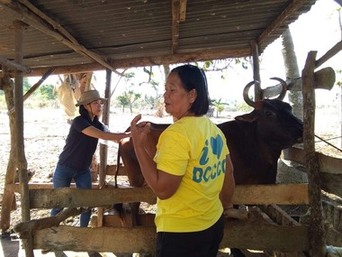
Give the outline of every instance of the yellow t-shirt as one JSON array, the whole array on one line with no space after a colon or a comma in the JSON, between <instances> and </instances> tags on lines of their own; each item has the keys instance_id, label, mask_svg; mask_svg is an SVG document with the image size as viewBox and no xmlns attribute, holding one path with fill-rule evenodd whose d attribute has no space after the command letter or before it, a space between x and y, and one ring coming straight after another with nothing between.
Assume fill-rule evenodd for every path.
<instances>
[{"instance_id":1,"label":"yellow t-shirt","mask_svg":"<svg viewBox=\"0 0 342 257\"><path fill-rule=\"evenodd\" d=\"M183 176L181 183L175 194L171 197L165 200L157 199L157 211L155 221L158 232L192 232L205 230L211 226L219 219L223 212L223 208L219 198L219 194L222 188L226 169L226 156L228 153L225 136L221 131L209 118L203 116L201 117L184 117L168 127L160 136L157 146L157 150L154 160L157 164L158 169L171 174L179 176Z\"/></svg>"}]
</instances>

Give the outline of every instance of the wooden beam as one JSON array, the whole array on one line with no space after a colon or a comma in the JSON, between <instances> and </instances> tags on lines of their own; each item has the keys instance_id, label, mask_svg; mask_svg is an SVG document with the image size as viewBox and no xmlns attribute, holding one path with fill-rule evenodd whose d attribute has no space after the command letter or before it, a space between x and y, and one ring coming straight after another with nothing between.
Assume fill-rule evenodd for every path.
<instances>
[{"instance_id":1,"label":"wooden beam","mask_svg":"<svg viewBox=\"0 0 342 257\"><path fill-rule=\"evenodd\" d=\"M54 69L55 68L49 68L49 70L44 74L40 80L36 83L27 91L23 97L23 101L25 101L41 84L53 73ZM11 113L15 111L14 106L13 108L9 110L9 113Z\"/></svg>"},{"instance_id":2,"label":"wooden beam","mask_svg":"<svg viewBox=\"0 0 342 257\"><path fill-rule=\"evenodd\" d=\"M320 153L316 153L318 160L320 171L320 177L321 189L327 192L332 193L342 198L342 186L341 188L342 180L342 159L338 158L331 157ZM297 162L300 164L305 165L305 153L302 149L294 148L290 148L283 152L283 157L285 160L289 160Z\"/></svg>"},{"instance_id":3,"label":"wooden beam","mask_svg":"<svg viewBox=\"0 0 342 257\"><path fill-rule=\"evenodd\" d=\"M340 51L342 50L342 41L340 41L329 50L328 51L328 52L324 54L321 58L316 61L315 65L316 69L318 67L334 56Z\"/></svg>"},{"instance_id":4,"label":"wooden beam","mask_svg":"<svg viewBox=\"0 0 342 257\"><path fill-rule=\"evenodd\" d=\"M56 215L57 216L52 216L39 219L39 220L35 219L25 222L20 223L14 226L14 231L20 234L20 238L30 239L30 237L35 231L47 228L55 227L57 226L63 221L70 217L77 216L75 215L80 215L82 212L81 208L79 209L73 208L69 208L63 210Z\"/></svg>"},{"instance_id":5,"label":"wooden beam","mask_svg":"<svg viewBox=\"0 0 342 257\"><path fill-rule=\"evenodd\" d=\"M253 223L234 220L232 221L227 221L225 227L225 231L223 239L221 243L221 247L261 250L276 250L282 252L286 252L303 251L308 250L309 247L307 227L303 226L282 226L274 224L260 223L261 222Z\"/></svg>"},{"instance_id":6,"label":"wooden beam","mask_svg":"<svg viewBox=\"0 0 342 257\"><path fill-rule=\"evenodd\" d=\"M17 141L15 138L17 131L16 116L12 114L9 114L8 117L10 133L10 145L8 161L4 183L4 188L1 206L0 229L3 231L7 231L10 227L11 215L11 211L16 209L16 201L14 192L12 188L10 188L13 183L15 183L16 173L17 168L16 161L16 156L15 149ZM13 88L14 88L14 81L10 78L8 73L6 67L3 67L3 78L1 79L2 83L2 89L4 93L8 110L15 105L14 102L15 96ZM5 167L2 168L5 170ZM19 192L19 186L18 189Z\"/></svg>"},{"instance_id":7,"label":"wooden beam","mask_svg":"<svg viewBox=\"0 0 342 257\"><path fill-rule=\"evenodd\" d=\"M172 0L172 39L171 54L174 54L176 51L178 47L179 41L179 32L180 14L180 1L178 0Z\"/></svg>"},{"instance_id":8,"label":"wooden beam","mask_svg":"<svg viewBox=\"0 0 342 257\"><path fill-rule=\"evenodd\" d=\"M187 0L172 0L172 39L171 54L177 53L177 49L179 44L179 31L180 23L185 21L186 15L186 8Z\"/></svg>"},{"instance_id":9,"label":"wooden beam","mask_svg":"<svg viewBox=\"0 0 342 257\"><path fill-rule=\"evenodd\" d=\"M314 73L314 82L313 87L316 89L320 89L331 90L334 85L336 80L335 71L330 67L326 67ZM279 95L282 89L282 85L281 84L277 84L273 86L272 86L262 89L262 94L264 98L271 98ZM295 79L287 82L288 87L287 85L288 90L295 91L301 91L302 89L302 78L297 78Z\"/></svg>"},{"instance_id":10,"label":"wooden beam","mask_svg":"<svg viewBox=\"0 0 342 257\"><path fill-rule=\"evenodd\" d=\"M251 42L251 46L253 57L253 80L255 81L254 86L254 101L262 100L261 82L260 75L260 70L259 51L259 45L254 41Z\"/></svg>"},{"instance_id":11,"label":"wooden beam","mask_svg":"<svg viewBox=\"0 0 342 257\"><path fill-rule=\"evenodd\" d=\"M253 205L272 204L308 204L308 197L307 184L277 184L275 185L237 185L234 192L233 203L236 204L249 204Z\"/></svg>"},{"instance_id":12,"label":"wooden beam","mask_svg":"<svg viewBox=\"0 0 342 257\"><path fill-rule=\"evenodd\" d=\"M93 189L78 189L72 188L50 189L30 189L30 198L31 208L75 207L84 207L82 206L93 207L110 206L116 203L141 202L145 202L153 204L156 202L156 198L150 188L146 187L141 188L115 188ZM308 199L307 184L279 184L277 185L237 185L235 191L233 201L234 204L248 204L252 205L265 204L308 204Z\"/></svg>"},{"instance_id":13,"label":"wooden beam","mask_svg":"<svg viewBox=\"0 0 342 257\"><path fill-rule=\"evenodd\" d=\"M109 126L110 110L111 88L111 78L112 72L108 69L106 69L106 80L105 97L107 100L104 104L104 108L102 116L102 121L105 126ZM106 175L108 156L108 146L105 144L100 144L100 159L99 174L98 172L99 178L99 184L100 188L104 187L106 180ZM98 215L97 222L98 227L102 227L104 208L100 206L97 210Z\"/></svg>"},{"instance_id":14,"label":"wooden beam","mask_svg":"<svg viewBox=\"0 0 342 257\"><path fill-rule=\"evenodd\" d=\"M276 224L281 225L285 225L298 226L301 224L295 220L288 214L282 209L278 206L274 204L270 205L262 205L258 207L270 217L272 221L276 222Z\"/></svg>"},{"instance_id":15,"label":"wooden beam","mask_svg":"<svg viewBox=\"0 0 342 257\"><path fill-rule=\"evenodd\" d=\"M4 4L3 6L5 10L10 12L15 18L29 25L42 32L48 36L52 37L73 50L78 53L85 56L90 59L93 60L101 65L105 68L112 70L114 73L116 70L100 56L94 52L90 51L85 47L77 42L76 39L71 39L70 40L71 36L65 37L64 33L62 34L51 29L44 24L46 23L36 18L37 16L35 12L34 14L27 10L22 9L19 3L12 2L9 4ZM42 20L51 23L52 19L47 20ZM58 24L56 21L52 24ZM64 28L62 31L66 31Z\"/></svg>"},{"instance_id":16,"label":"wooden beam","mask_svg":"<svg viewBox=\"0 0 342 257\"><path fill-rule=\"evenodd\" d=\"M228 49L223 48L217 49L212 49L204 51L195 51L191 53L185 54L179 53L179 54L159 56L158 57L152 56L148 57L134 58L119 60L112 60L111 63L112 67L116 69L121 69L135 67L139 67L159 65L168 64L176 64L180 62L188 62L201 61L212 60L237 57L243 57L251 55L251 49L248 47L239 51ZM67 66L63 66L55 67L55 74L65 74L85 72L100 70L106 70L103 66L97 63L90 64L78 65ZM27 76L40 76L46 72L47 68L35 68L37 69L32 69L30 73L24 74Z\"/></svg>"},{"instance_id":17,"label":"wooden beam","mask_svg":"<svg viewBox=\"0 0 342 257\"><path fill-rule=\"evenodd\" d=\"M288 19L288 17L302 7L304 1L291 1L290 3L274 21L261 33L257 40L258 43L261 47L264 43L266 39L270 37L280 26L284 26L284 22Z\"/></svg>"},{"instance_id":18,"label":"wooden beam","mask_svg":"<svg viewBox=\"0 0 342 257\"><path fill-rule=\"evenodd\" d=\"M323 173L342 175L342 159L329 156L316 152L316 154L318 158L320 166L320 172ZM289 160L297 162L303 165L305 164L305 154L304 150L299 148L293 147L290 148L283 152L281 157L286 160Z\"/></svg>"},{"instance_id":19,"label":"wooden beam","mask_svg":"<svg viewBox=\"0 0 342 257\"><path fill-rule=\"evenodd\" d=\"M180 4L179 19L180 22L184 22L186 19L186 12L187 0L180 0Z\"/></svg>"},{"instance_id":20,"label":"wooden beam","mask_svg":"<svg viewBox=\"0 0 342 257\"><path fill-rule=\"evenodd\" d=\"M51 183L28 183L29 190L30 189L52 189L53 187L53 183L49 182ZM8 190L10 190L14 192L19 192L19 184L17 183L13 184L9 184L8 186ZM99 184L97 183L92 183L92 188L95 189L99 188ZM71 183L70 188L76 188L76 184L75 183Z\"/></svg>"},{"instance_id":21,"label":"wooden beam","mask_svg":"<svg viewBox=\"0 0 342 257\"><path fill-rule=\"evenodd\" d=\"M87 251L133 253L133 252L144 253L155 253L156 232L154 227L113 228L106 227L96 228L84 228L64 226L53 227L53 228L36 231L34 235L34 248L39 249L68 250L73 251ZM269 249L285 252L292 251L303 251L308 250L307 228L304 226L282 226L264 223L254 223L231 220L226 220L224 237L221 243L221 248L232 247L260 250Z\"/></svg>"},{"instance_id":22,"label":"wooden beam","mask_svg":"<svg viewBox=\"0 0 342 257\"><path fill-rule=\"evenodd\" d=\"M313 87L315 63L315 59L318 52L312 51L308 53L308 54L304 68L302 71L303 85L302 92L303 90L303 125L304 127L303 140L305 156L305 165L308 174L309 188L310 215L309 230L310 249L313 257L321 257L325 256L325 235L323 223L321 200L321 182L319 172L320 169L318 159L315 150L314 134L315 126L315 111L316 107L315 102L315 92Z\"/></svg>"},{"instance_id":23,"label":"wooden beam","mask_svg":"<svg viewBox=\"0 0 342 257\"><path fill-rule=\"evenodd\" d=\"M23 75L22 71L16 70L15 75L15 100L14 98L16 116L15 114L16 130L16 136L15 134L16 143L15 147L16 165L19 175L19 184L21 200L21 217L22 221L30 221L30 206L29 193L28 182L27 165L27 161L25 156L24 137L23 131L24 126L23 95ZM23 50L24 32L24 28L26 25L19 21L15 21L13 25L15 29L15 62L22 65L23 61ZM27 238L29 239L23 240L23 244L25 251L25 256L30 257L34 257L33 250L33 245L32 238Z\"/></svg>"},{"instance_id":24,"label":"wooden beam","mask_svg":"<svg viewBox=\"0 0 342 257\"><path fill-rule=\"evenodd\" d=\"M47 23L51 25L52 26L54 30L58 31L65 37L75 44L79 44L78 43L77 39L72 36L60 23L58 23L52 19L33 5L32 3L27 0L20 0L18 1L31 11Z\"/></svg>"},{"instance_id":25,"label":"wooden beam","mask_svg":"<svg viewBox=\"0 0 342 257\"><path fill-rule=\"evenodd\" d=\"M30 190L30 198L31 208L42 208L65 207L98 207L111 206L115 203L137 202L141 201L153 204L157 201L151 189L146 187L141 188L122 188L110 189L106 188L102 189L80 189L72 188L50 189L42 189Z\"/></svg>"},{"instance_id":26,"label":"wooden beam","mask_svg":"<svg viewBox=\"0 0 342 257\"><path fill-rule=\"evenodd\" d=\"M23 72L28 73L31 71L30 68L29 68L25 66L9 60L2 56L0 56L0 63L5 66L6 66L10 69L18 70Z\"/></svg>"}]
</instances>

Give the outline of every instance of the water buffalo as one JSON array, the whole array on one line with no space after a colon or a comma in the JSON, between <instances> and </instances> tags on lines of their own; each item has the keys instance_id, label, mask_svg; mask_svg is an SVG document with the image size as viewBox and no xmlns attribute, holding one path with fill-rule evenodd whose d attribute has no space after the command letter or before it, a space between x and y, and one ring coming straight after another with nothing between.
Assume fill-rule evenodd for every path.
<instances>
[{"instance_id":1,"label":"water buffalo","mask_svg":"<svg viewBox=\"0 0 342 257\"><path fill-rule=\"evenodd\" d=\"M301 141L303 132L303 126L302 121L295 117L292 113L292 109L290 105L278 99L267 99L253 103L255 109L250 113L238 116L234 120L218 124L218 127L222 130L226 137L229 150L234 168L234 175L236 184L274 184L276 181L277 169L277 162L282 150L287 148ZM139 164L134 151L132 140L128 140L119 144L118 159L118 165L121 157L131 186L140 187L144 185L144 179L140 170ZM159 136L162 132L170 124L159 124L151 123L151 129L146 147L152 157L156 150L156 146ZM136 212L137 204L136 206L132 212ZM132 223L136 224L136 221Z\"/></svg>"},{"instance_id":2,"label":"water buffalo","mask_svg":"<svg viewBox=\"0 0 342 257\"><path fill-rule=\"evenodd\" d=\"M277 166L277 162L282 149L288 148L302 140L303 128L302 121L293 115L291 106L289 104L277 99L266 99L264 100L255 102L253 111L247 114L237 116L234 120L218 124L218 127L222 130L226 137L231 157L234 167L234 173L236 184L272 184L276 182ZM130 184L135 187L139 187L144 185L144 180L136 157L131 139L127 141L121 142L119 146L118 157L118 163L121 157L129 179ZM159 124L151 123L151 129L146 147L152 156L155 152L157 143L159 136L162 132L170 124Z\"/></svg>"},{"instance_id":3,"label":"water buffalo","mask_svg":"<svg viewBox=\"0 0 342 257\"><path fill-rule=\"evenodd\" d=\"M276 182L277 166L277 162L282 150L290 147L296 143L301 142L303 133L303 125L302 121L294 116L290 105L277 99L272 100L266 99L262 101L255 102L254 109L251 113L246 114L235 117L235 121L229 121L217 125L225 134L234 168L234 175L236 184L272 184Z\"/></svg>"}]
</instances>

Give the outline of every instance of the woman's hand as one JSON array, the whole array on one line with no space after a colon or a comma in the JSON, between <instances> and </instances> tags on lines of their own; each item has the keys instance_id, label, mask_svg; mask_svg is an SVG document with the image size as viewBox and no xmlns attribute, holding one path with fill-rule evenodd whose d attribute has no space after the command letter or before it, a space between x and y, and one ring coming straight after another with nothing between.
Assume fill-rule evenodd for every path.
<instances>
[{"instance_id":1,"label":"woman's hand","mask_svg":"<svg viewBox=\"0 0 342 257\"><path fill-rule=\"evenodd\" d=\"M150 130L150 123L148 122L142 122L138 123L141 119L141 114L140 114L136 116L135 116L131 122L131 135L135 147L144 147L144 141L146 137Z\"/></svg>"}]
</instances>

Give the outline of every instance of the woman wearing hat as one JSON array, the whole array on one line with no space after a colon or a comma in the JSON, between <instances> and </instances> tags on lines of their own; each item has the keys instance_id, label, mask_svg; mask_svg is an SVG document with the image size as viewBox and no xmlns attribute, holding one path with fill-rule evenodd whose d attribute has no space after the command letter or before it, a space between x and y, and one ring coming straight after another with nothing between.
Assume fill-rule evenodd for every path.
<instances>
[{"instance_id":1,"label":"woman wearing hat","mask_svg":"<svg viewBox=\"0 0 342 257\"><path fill-rule=\"evenodd\" d=\"M126 137L131 136L127 133L113 133L105 131L105 126L100 122L98 117L101 115L103 103L106 99L100 97L98 90L90 90L84 92L81 96L76 106L79 106L79 111L80 115L73 120L67 137L65 145L57 163L53 177L53 184L54 188L69 187L72 180L74 180L77 188L90 189L92 186L90 167L92 160L94 154L98 143L98 139L109 140L117 142ZM80 227L87 227L90 219L91 211L83 212L80 217ZM53 208L50 215L54 216L63 209Z\"/></svg>"}]
</instances>

